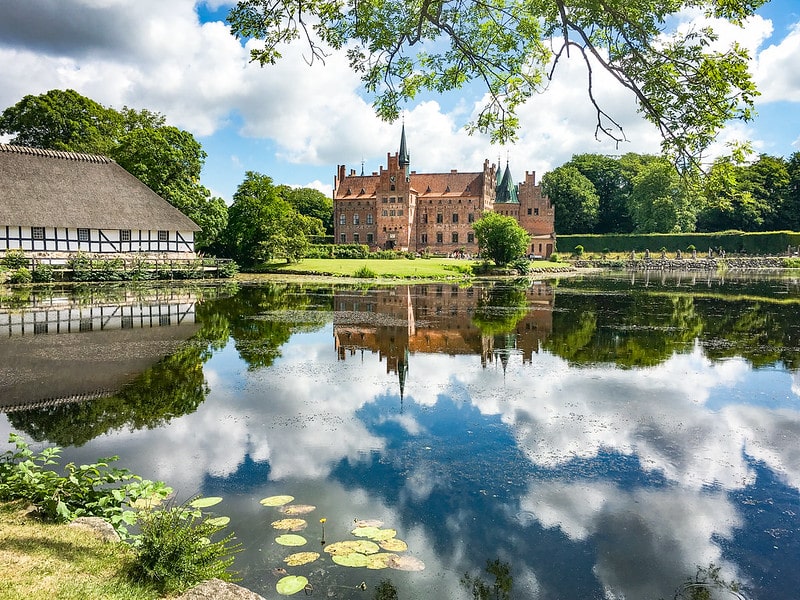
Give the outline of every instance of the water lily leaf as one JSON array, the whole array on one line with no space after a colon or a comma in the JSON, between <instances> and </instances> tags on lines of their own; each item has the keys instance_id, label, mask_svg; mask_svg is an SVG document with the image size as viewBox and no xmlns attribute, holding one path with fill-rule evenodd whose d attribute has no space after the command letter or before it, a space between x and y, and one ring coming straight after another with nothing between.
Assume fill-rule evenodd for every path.
<instances>
[{"instance_id":1,"label":"water lily leaf","mask_svg":"<svg viewBox=\"0 0 800 600\"><path fill-rule=\"evenodd\" d=\"M295 534L283 534L285 535L278 536L275 541L280 545L289 546L301 546L306 544L307 540L302 536Z\"/></svg>"},{"instance_id":2,"label":"water lily leaf","mask_svg":"<svg viewBox=\"0 0 800 600\"><path fill-rule=\"evenodd\" d=\"M366 519L364 520L355 520L356 527L382 527L384 523L383 521L376 519Z\"/></svg>"},{"instance_id":3,"label":"water lily leaf","mask_svg":"<svg viewBox=\"0 0 800 600\"><path fill-rule=\"evenodd\" d=\"M379 528L372 526L365 527L357 527L350 532L357 537L371 538L381 530Z\"/></svg>"},{"instance_id":4,"label":"water lily leaf","mask_svg":"<svg viewBox=\"0 0 800 600\"><path fill-rule=\"evenodd\" d=\"M218 516L220 517L209 518L205 522L216 527L223 527L229 524L231 518L227 516Z\"/></svg>"},{"instance_id":5,"label":"water lily leaf","mask_svg":"<svg viewBox=\"0 0 800 600\"><path fill-rule=\"evenodd\" d=\"M348 554L338 554L331 556L334 562L343 566L354 567L366 567L368 560L366 555L356 552L352 552Z\"/></svg>"},{"instance_id":6,"label":"water lily leaf","mask_svg":"<svg viewBox=\"0 0 800 600\"><path fill-rule=\"evenodd\" d=\"M408 548L406 542L397 538L391 538L378 542L381 548L390 552L405 552Z\"/></svg>"},{"instance_id":7,"label":"water lily leaf","mask_svg":"<svg viewBox=\"0 0 800 600\"><path fill-rule=\"evenodd\" d=\"M302 519L298 519L283 519L272 522L271 525L274 529L280 530L295 531L301 531L307 527L307 522Z\"/></svg>"},{"instance_id":8,"label":"water lily leaf","mask_svg":"<svg viewBox=\"0 0 800 600\"><path fill-rule=\"evenodd\" d=\"M309 505L294 505L282 506L279 510L283 513L287 515L294 516L306 514L315 510L317 506Z\"/></svg>"},{"instance_id":9,"label":"water lily leaf","mask_svg":"<svg viewBox=\"0 0 800 600\"><path fill-rule=\"evenodd\" d=\"M276 585L276 591L282 595L291 595L303 590L308 583L308 579L303 576L297 576L292 575L281 578Z\"/></svg>"},{"instance_id":10,"label":"water lily leaf","mask_svg":"<svg viewBox=\"0 0 800 600\"><path fill-rule=\"evenodd\" d=\"M387 568L390 560L397 557L397 555L392 553L384 552L371 555L367 557L367 561L366 568L375 570Z\"/></svg>"},{"instance_id":11,"label":"water lily leaf","mask_svg":"<svg viewBox=\"0 0 800 600\"><path fill-rule=\"evenodd\" d=\"M374 535L370 536L370 540L371 539L378 541L383 541L396 537L397 533L395 529L379 529Z\"/></svg>"},{"instance_id":12,"label":"water lily leaf","mask_svg":"<svg viewBox=\"0 0 800 600\"><path fill-rule=\"evenodd\" d=\"M417 558L416 557L404 555L405 556L396 556L388 560L388 567L399 570L408 571L421 571L425 569L424 562Z\"/></svg>"},{"instance_id":13,"label":"water lily leaf","mask_svg":"<svg viewBox=\"0 0 800 600\"><path fill-rule=\"evenodd\" d=\"M325 547L324 551L333 555L344 555L355 552L367 555L379 552L380 548L376 543L368 540L347 540L330 544Z\"/></svg>"},{"instance_id":14,"label":"water lily leaf","mask_svg":"<svg viewBox=\"0 0 800 600\"><path fill-rule=\"evenodd\" d=\"M196 508L207 508L216 505L222 501L222 497L202 497L196 499L189 503L189 506Z\"/></svg>"},{"instance_id":15,"label":"water lily leaf","mask_svg":"<svg viewBox=\"0 0 800 600\"><path fill-rule=\"evenodd\" d=\"M259 503L265 506L269 506L276 507L281 506L293 501L295 497L288 495L279 495L263 498Z\"/></svg>"},{"instance_id":16,"label":"water lily leaf","mask_svg":"<svg viewBox=\"0 0 800 600\"><path fill-rule=\"evenodd\" d=\"M299 552L288 556L283 560L290 566L300 566L312 562L316 560L320 557L320 554L316 552Z\"/></svg>"}]
</instances>

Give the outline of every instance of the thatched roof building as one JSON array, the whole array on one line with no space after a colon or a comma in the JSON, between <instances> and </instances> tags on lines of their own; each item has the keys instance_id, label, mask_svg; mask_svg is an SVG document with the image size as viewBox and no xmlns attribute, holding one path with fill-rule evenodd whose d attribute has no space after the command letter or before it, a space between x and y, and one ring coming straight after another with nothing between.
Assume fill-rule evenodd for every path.
<instances>
[{"instance_id":1,"label":"thatched roof building","mask_svg":"<svg viewBox=\"0 0 800 600\"><path fill-rule=\"evenodd\" d=\"M34 251L93 252L194 252L194 233L201 229L195 223L112 160L105 157L0 144L0 249L21 248Z\"/></svg>"}]
</instances>

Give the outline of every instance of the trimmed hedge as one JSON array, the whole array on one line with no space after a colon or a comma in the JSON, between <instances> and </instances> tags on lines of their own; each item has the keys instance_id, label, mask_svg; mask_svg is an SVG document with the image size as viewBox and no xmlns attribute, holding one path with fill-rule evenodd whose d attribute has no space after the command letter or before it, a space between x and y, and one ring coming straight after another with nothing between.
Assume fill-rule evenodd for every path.
<instances>
[{"instance_id":1,"label":"trimmed hedge","mask_svg":"<svg viewBox=\"0 0 800 600\"><path fill-rule=\"evenodd\" d=\"M557 235L559 248L573 248L579 245L583 246L585 251L590 253L643 251L648 248L651 252L656 252L664 246L668 252L674 252L679 249L685 253L691 244L696 247L698 254L705 254L709 248L716 250L721 248L727 253L754 255L785 255L788 247L800 245L800 232L783 231L769 232L754 232L727 231L714 233L648 234L607 234L603 235L585 234Z\"/></svg>"}]
</instances>

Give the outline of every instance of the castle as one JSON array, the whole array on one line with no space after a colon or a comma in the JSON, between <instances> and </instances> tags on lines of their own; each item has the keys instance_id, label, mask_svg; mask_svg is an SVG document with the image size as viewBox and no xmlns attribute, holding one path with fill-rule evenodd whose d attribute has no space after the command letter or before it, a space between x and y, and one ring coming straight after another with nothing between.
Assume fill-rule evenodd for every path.
<instances>
[{"instance_id":1,"label":"castle","mask_svg":"<svg viewBox=\"0 0 800 600\"><path fill-rule=\"evenodd\" d=\"M513 217L532 236L528 254L538 257L549 257L555 249L554 208L535 181L535 172L526 172L524 182L514 185L508 164L501 176L499 168L485 159L482 171L465 173L452 170L448 173L420 173L410 170L410 158L403 125L399 153L387 154L387 165L371 175L347 173L344 165L339 165L334 182L334 242L344 244L367 244L372 251L382 249L416 252L477 254L479 250L472 225L484 212L494 212Z\"/></svg>"}]
</instances>

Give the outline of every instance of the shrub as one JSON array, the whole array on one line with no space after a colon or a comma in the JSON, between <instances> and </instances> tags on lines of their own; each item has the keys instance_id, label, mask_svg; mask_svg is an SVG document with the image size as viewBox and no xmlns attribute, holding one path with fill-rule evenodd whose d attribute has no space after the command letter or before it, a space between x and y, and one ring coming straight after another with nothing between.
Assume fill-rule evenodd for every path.
<instances>
[{"instance_id":1,"label":"shrub","mask_svg":"<svg viewBox=\"0 0 800 600\"><path fill-rule=\"evenodd\" d=\"M686 247L686 251L689 253L691 253L696 250L696 248L694 244L690 244Z\"/></svg>"},{"instance_id":2,"label":"shrub","mask_svg":"<svg viewBox=\"0 0 800 600\"><path fill-rule=\"evenodd\" d=\"M136 522L136 514L131 508L136 501L141 499L164 498L171 490L164 483L145 480L123 469L112 468L108 465L118 457L101 459L93 464L77 466L72 462L64 466L64 475L60 475L52 467L58 464L61 450L57 447L47 447L36 455L21 437L12 433L8 440L15 445L15 450L10 450L0 455L0 500L26 500L37 508L38 515L46 520L66 522L81 516L97 516L109 521L123 537L127 536L127 526Z\"/></svg>"},{"instance_id":3,"label":"shrub","mask_svg":"<svg viewBox=\"0 0 800 600\"><path fill-rule=\"evenodd\" d=\"M38 265L32 273L32 278L33 282L39 283L43 283L52 282L54 278L54 267L49 264L41 264L43 265Z\"/></svg>"},{"instance_id":4,"label":"shrub","mask_svg":"<svg viewBox=\"0 0 800 600\"><path fill-rule=\"evenodd\" d=\"M579 257L583 255L584 251L584 246L579 244L575 246L573 254Z\"/></svg>"},{"instance_id":5,"label":"shrub","mask_svg":"<svg viewBox=\"0 0 800 600\"><path fill-rule=\"evenodd\" d=\"M211 538L225 527L228 518L210 518L199 510L194 502L185 505L160 507L140 515L141 532L136 539L135 547L136 555L129 572L133 580L153 587L162 593L181 592L203 581L214 578L230 581L236 579L236 573L228 571L234 560L234 555L242 550L241 544L230 544L234 537L233 532L214 542Z\"/></svg>"},{"instance_id":6,"label":"shrub","mask_svg":"<svg viewBox=\"0 0 800 600\"><path fill-rule=\"evenodd\" d=\"M10 275L8 281L13 284L25 284L33 282L33 277L30 270L25 267L20 267L13 271Z\"/></svg>"},{"instance_id":7,"label":"shrub","mask_svg":"<svg viewBox=\"0 0 800 600\"><path fill-rule=\"evenodd\" d=\"M365 265L354 272L354 277L361 278L371 279L377 277L377 274L367 266Z\"/></svg>"},{"instance_id":8,"label":"shrub","mask_svg":"<svg viewBox=\"0 0 800 600\"><path fill-rule=\"evenodd\" d=\"M509 265L521 275L527 275L530 271L530 267L531 263L528 259L523 257L524 258L519 258L514 261Z\"/></svg>"},{"instance_id":9,"label":"shrub","mask_svg":"<svg viewBox=\"0 0 800 600\"><path fill-rule=\"evenodd\" d=\"M219 265L218 275L222 278L231 278L235 276L239 271L239 267L237 263L233 261L224 262Z\"/></svg>"},{"instance_id":10,"label":"shrub","mask_svg":"<svg viewBox=\"0 0 800 600\"><path fill-rule=\"evenodd\" d=\"M555 252L550 255L549 260L552 262L558 263L561 262L561 258L559 254Z\"/></svg>"},{"instance_id":11,"label":"shrub","mask_svg":"<svg viewBox=\"0 0 800 600\"><path fill-rule=\"evenodd\" d=\"M0 264L13 270L29 266L29 260L26 255L24 250L20 249L8 249L6 252L4 257L0 260Z\"/></svg>"}]
</instances>

